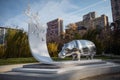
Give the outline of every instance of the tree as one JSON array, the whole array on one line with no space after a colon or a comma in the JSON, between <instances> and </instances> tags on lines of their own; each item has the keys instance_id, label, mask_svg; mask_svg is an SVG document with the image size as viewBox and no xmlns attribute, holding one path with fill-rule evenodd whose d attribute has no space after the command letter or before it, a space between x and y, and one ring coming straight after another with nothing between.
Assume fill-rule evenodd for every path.
<instances>
[{"instance_id":1,"label":"tree","mask_svg":"<svg viewBox=\"0 0 120 80\"><path fill-rule=\"evenodd\" d=\"M116 21L115 20L114 26L114 30L112 31L112 35L111 35L113 40L112 43L112 51L111 52L117 55L120 55L120 19Z\"/></svg>"},{"instance_id":2,"label":"tree","mask_svg":"<svg viewBox=\"0 0 120 80\"><path fill-rule=\"evenodd\" d=\"M58 44L53 42L54 43L48 43L48 50L51 57L57 57L58 53Z\"/></svg>"},{"instance_id":3,"label":"tree","mask_svg":"<svg viewBox=\"0 0 120 80\"><path fill-rule=\"evenodd\" d=\"M86 33L86 34L82 36L82 39L90 40L90 41L94 42L95 45L97 49L97 54L101 54L103 50L102 43L102 42L99 36L101 36L99 34L101 33L97 32L99 30L95 29L89 29Z\"/></svg>"},{"instance_id":4,"label":"tree","mask_svg":"<svg viewBox=\"0 0 120 80\"><path fill-rule=\"evenodd\" d=\"M16 57L27 57L31 56L30 50L28 42L28 38L26 32L25 32L22 30L12 29L8 28L5 40L6 44L5 42L6 46L5 44L5 53L3 57L6 58L10 58L13 57L11 58Z\"/></svg>"}]
</instances>

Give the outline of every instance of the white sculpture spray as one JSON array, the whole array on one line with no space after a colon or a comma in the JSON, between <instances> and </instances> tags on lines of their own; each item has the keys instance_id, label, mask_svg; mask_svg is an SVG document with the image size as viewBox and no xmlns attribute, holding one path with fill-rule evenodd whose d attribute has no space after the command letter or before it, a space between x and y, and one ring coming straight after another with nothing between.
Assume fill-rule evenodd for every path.
<instances>
[{"instance_id":1,"label":"white sculpture spray","mask_svg":"<svg viewBox=\"0 0 120 80\"><path fill-rule=\"evenodd\" d=\"M38 13L33 14L33 13L30 12L30 8L28 5L28 8L25 12L25 13L30 19L29 23L28 24L28 28L29 26L28 31L29 43L32 54L34 58L40 62L47 63L52 63L53 62L48 52L47 46L46 43L46 30L47 26L46 25L42 25L39 21L40 21L38 14Z\"/></svg>"}]
</instances>

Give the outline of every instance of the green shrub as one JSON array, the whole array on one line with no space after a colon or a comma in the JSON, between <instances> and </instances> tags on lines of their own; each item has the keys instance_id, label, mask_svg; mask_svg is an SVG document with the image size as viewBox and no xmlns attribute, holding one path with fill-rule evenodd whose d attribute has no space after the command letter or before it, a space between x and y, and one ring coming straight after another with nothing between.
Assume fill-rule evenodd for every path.
<instances>
[{"instance_id":1,"label":"green shrub","mask_svg":"<svg viewBox=\"0 0 120 80\"><path fill-rule=\"evenodd\" d=\"M57 57L58 53L58 44L56 43L48 43L48 50L51 57Z\"/></svg>"}]
</instances>

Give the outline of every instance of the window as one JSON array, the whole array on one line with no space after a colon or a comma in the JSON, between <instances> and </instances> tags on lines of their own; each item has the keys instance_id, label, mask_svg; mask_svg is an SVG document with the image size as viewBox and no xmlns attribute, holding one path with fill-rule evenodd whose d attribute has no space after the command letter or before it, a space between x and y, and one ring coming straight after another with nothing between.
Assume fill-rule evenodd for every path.
<instances>
[{"instance_id":1,"label":"window","mask_svg":"<svg viewBox=\"0 0 120 80\"><path fill-rule=\"evenodd\" d=\"M117 2L117 0L114 1Z\"/></svg>"},{"instance_id":2,"label":"window","mask_svg":"<svg viewBox=\"0 0 120 80\"><path fill-rule=\"evenodd\" d=\"M116 16L120 15L119 14L118 10L116 13Z\"/></svg>"},{"instance_id":3,"label":"window","mask_svg":"<svg viewBox=\"0 0 120 80\"><path fill-rule=\"evenodd\" d=\"M119 6L117 4L115 7L115 10L118 10L119 8Z\"/></svg>"}]
</instances>

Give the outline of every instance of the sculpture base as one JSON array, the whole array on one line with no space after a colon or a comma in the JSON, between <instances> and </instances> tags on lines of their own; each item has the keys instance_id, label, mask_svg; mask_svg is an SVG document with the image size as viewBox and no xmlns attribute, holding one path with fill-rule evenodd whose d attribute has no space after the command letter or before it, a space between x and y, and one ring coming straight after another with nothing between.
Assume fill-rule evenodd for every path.
<instances>
[{"instance_id":1,"label":"sculpture base","mask_svg":"<svg viewBox=\"0 0 120 80\"><path fill-rule=\"evenodd\" d=\"M42 64L44 63L39 64L35 64L25 65L21 68L15 68L11 71L10 72L2 73L0 75L0 79L3 80L78 80L88 77L104 74L117 73L119 72L120 74L120 65L115 63L106 62L101 60L83 60L79 61L69 61L57 62L53 62L53 64Z\"/></svg>"}]
</instances>

